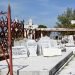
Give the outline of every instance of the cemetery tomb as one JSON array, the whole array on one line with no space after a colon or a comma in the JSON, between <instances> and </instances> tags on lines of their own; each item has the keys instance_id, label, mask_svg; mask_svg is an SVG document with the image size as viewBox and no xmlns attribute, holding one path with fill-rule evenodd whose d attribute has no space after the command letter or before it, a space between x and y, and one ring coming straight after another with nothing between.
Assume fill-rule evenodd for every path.
<instances>
[{"instance_id":1,"label":"cemetery tomb","mask_svg":"<svg viewBox=\"0 0 75 75\"><path fill-rule=\"evenodd\" d=\"M52 45L52 43L56 43L56 41L53 42L51 40L49 37L46 36L40 39L38 43L39 46L39 51L41 51L41 54L43 54L43 56L55 56L55 55L61 55L61 49L58 48L58 47L56 47L57 44L54 46L54 44ZM51 43L52 42L52 43Z\"/></svg>"},{"instance_id":2,"label":"cemetery tomb","mask_svg":"<svg viewBox=\"0 0 75 75\"><path fill-rule=\"evenodd\" d=\"M37 44L35 40L29 39L28 39L26 44L28 52L28 55L31 56L37 56Z\"/></svg>"},{"instance_id":3,"label":"cemetery tomb","mask_svg":"<svg viewBox=\"0 0 75 75\"><path fill-rule=\"evenodd\" d=\"M13 58L18 58L27 57L28 55L27 54L27 50L26 46L16 46L12 47L12 54Z\"/></svg>"},{"instance_id":4,"label":"cemetery tomb","mask_svg":"<svg viewBox=\"0 0 75 75\"><path fill-rule=\"evenodd\" d=\"M62 56L47 57L39 56L34 57L22 58L17 58L13 59L13 71L14 75L53 75L64 65L73 54L73 52L71 51L65 51L67 52L62 52ZM1 70L0 69L1 75L6 75L6 74L8 70L7 66L6 68L5 68ZM5 61L0 61L0 67L8 64L5 63L7 62Z\"/></svg>"}]
</instances>

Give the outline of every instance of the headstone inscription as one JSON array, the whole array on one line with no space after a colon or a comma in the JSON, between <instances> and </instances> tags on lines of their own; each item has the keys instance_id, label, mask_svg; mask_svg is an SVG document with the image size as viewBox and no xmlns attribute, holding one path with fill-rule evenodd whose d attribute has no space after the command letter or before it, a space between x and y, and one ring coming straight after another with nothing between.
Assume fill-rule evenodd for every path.
<instances>
[{"instance_id":1,"label":"headstone inscription","mask_svg":"<svg viewBox=\"0 0 75 75\"><path fill-rule=\"evenodd\" d=\"M16 46L12 47L12 52L13 58L16 58L27 57L27 48L24 46Z\"/></svg>"}]
</instances>

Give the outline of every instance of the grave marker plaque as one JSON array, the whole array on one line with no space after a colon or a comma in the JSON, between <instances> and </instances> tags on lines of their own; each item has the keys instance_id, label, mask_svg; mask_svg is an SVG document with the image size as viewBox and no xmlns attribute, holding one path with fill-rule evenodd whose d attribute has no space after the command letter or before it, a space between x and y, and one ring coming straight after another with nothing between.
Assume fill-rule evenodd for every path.
<instances>
[{"instance_id":1,"label":"grave marker plaque","mask_svg":"<svg viewBox=\"0 0 75 75\"><path fill-rule=\"evenodd\" d=\"M27 57L27 51L26 47L22 46L15 46L13 47L12 48L12 52L13 58L16 58Z\"/></svg>"}]
</instances>

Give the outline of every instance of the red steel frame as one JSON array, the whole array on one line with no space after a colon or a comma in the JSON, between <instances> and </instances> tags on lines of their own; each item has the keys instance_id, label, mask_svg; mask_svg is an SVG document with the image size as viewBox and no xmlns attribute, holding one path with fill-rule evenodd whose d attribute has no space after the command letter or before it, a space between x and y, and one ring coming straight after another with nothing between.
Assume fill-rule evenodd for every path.
<instances>
[{"instance_id":1,"label":"red steel frame","mask_svg":"<svg viewBox=\"0 0 75 75\"><path fill-rule=\"evenodd\" d=\"M12 39L11 32L11 12L10 3L8 6L7 18L8 20L8 44L9 56L9 69L10 75L13 75L13 69L12 56L12 47L11 40L12 42L11 37ZM2 12L1 12L0 15L7 14Z\"/></svg>"},{"instance_id":2,"label":"red steel frame","mask_svg":"<svg viewBox=\"0 0 75 75\"><path fill-rule=\"evenodd\" d=\"M8 21L8 46L9 54L9 58L10 62L9 60L10 64L10 75L13 75L13 71L12 58L12 51L11 38L11 9L9 4L8 6L8 11L7 15Z\"/></svg>"}]
</instances>

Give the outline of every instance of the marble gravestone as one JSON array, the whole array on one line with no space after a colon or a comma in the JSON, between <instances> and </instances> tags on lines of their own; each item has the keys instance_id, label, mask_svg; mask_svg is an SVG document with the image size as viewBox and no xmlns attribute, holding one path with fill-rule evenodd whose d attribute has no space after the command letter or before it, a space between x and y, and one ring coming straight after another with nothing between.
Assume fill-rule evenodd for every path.
<instances>
[{"instance_id":1,"label":"marble gravestone","mask_svg":"<svg viewBox=\"0 0 75 75\"><path fill-rule=\"evenodd\" d=\"M28 52L28 55L31 56L37 56L37 44L35 40L29 39L28 39L26 44Z\"/></svg>"},{"instance_id":2,"label":"marble gravestone","mask_svg":"<svg viewBox=\"0 0 75 75\"><path fill-rule=\"evenodd\" d=\"M26 42L26 39L25 38L21 40L14 40L14 46L25 46Z\"/></svg>"},{"instance_id":3,"label":"marble gravestone","mask_svg":"<svg viewBox=\"0 0 75 75\"><path fill-rule=\"evenodd\" d=\"M0 75L1 75L1 70L6 68L8 66L0 65Z\"/></svg>"},{"instance_id":4,"label":"marble gravestone","mask_svg":"<svg viewBox=\"0 0 75 75\"><path fill-rule=\"evenodd\" d=\"M1 74L0 75L7 75L8 71L8 66L7 68L1 69ZM13 68L13 75L18 75L17 72L20 68L16 66L14 67Z\"/></svg>"},{"instance_id":5,"label":"marble gravestone","mask_svg":"<svg viewBox=\"0 0 75 75\"><path fill-rule=\"evenodd\" d=\"M38 51L39 55L42 55L43 53L42 49L45 48L51 47L50 42L50 38L46 36L45 37L41 37L39 41L38 42Z\"/></svg>"},{"instance_id":6,"label":"marble gravestone","mask_svg":"<svg viewBox=\"0 0 75 75\"><path fill-rule=\"evenodd\" d=\"M41 49L41 54L43 54L43 56L50 56L61 55L61 49L55 47L51 45L51 41L49 37L45 36L46 37L41 38L38 43L39 45L39 49Z\"/></svg>"},{"instance_id":7,"label":"marble gravestone","mask_svg":"<svg viewBox=\"0 0 75 75\"><path fill-rule=\"evenodd\" d=\"M12 47L12 54L13 58L18 58L27 57L28 56L27 53L27 48L24 46L16 46Z\"/></svg>"},{"instance_id":8,"label":"marble gravestone","mask_svg":"<svg viewBox=\"0 0 75 75\"><path fill-rule=\"evenodd\" d=\"M14 39L14 46L20 46L20 45L19 41L15 41Z\"/></svg>"},{"instance_id":9,"label":"marble gravestone","mask_svg":"<svg viewBox=\"0 0 75 75\"><path fill-rule=\"evenodd\" d=\"M35 57L21 58L13 59L13 75L55 75L56 71L60 70L58 69L62 67L60 66L63 66L69 59L73 54L73 52L71 51L65 51L67 52L62 52L62 56L50 57L37 56ZM8 71L7 64L5 60L1 61L0 62L0 75L6 75Z\"/></svg>"},{"instance_id":10,"label":"marble gravestone","mask_svg":"<svg viewBox=\"0 0 75 75\"><path fill-rule=\"evenodd\" d=\"M43 56L52 56L63 55L61 53L61 49L57 48L43 48Z\"/></svg>"}]
</instances>

